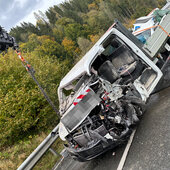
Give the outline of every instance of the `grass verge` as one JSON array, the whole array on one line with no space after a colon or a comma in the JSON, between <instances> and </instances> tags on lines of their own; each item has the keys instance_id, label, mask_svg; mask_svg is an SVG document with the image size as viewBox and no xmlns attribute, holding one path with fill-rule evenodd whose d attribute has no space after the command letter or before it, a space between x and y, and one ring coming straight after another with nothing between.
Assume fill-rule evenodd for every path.
<instances>
[{"instance_id":1,"label":"grass verge","mask_svg":"<svg viewBox=\"0 0 170 170\"><path fill-rule=\"evenodd\" d=\"M50 132L41 132L40 134L33 136L29 136L29 139L25 140L26 141L21 141L16 144L15 144L12 146L6 147L1 149L0 154L0 170L14 170L18 168L22 163L36 148L46 137L49 133ZM49 151L46 152L46 153L33 169L37 170L41 169L50 170L61 157L62 156L55 156ZM54 144L52 146L53 149L56 150L57 153L59 153L62 151L63 147L63 142L58 138Z\"/></svg>"}]
</instances>

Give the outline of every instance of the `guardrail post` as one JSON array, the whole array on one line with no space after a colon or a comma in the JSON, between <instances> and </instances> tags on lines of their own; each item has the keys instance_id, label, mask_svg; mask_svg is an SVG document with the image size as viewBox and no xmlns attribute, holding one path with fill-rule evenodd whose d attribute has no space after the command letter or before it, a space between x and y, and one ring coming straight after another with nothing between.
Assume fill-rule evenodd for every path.
<instances>
[{"instance_id":1,"label":"guardrail post","mask_svg":"<svg viewBox=\"0 0 170 170\"><path fill-rule=\"evenodd\" d=\"M50 147L49 150L54 156L59 156L60 154L56 152L53 148Z\"/></svg>"},{"instance_id":2,"label":"guardrail post","mask_svg":"<svg viewBox=\"0 0 170 170\"><path fill-rule=\"evenodd\" d=\"M44 140L30 155L20 166L17 170L28 170L32 169L45 153L52 145L57 139L59 135L58 134L58 130L59 126L57 125L53 130Z\"/></svg>"}]
</instances>

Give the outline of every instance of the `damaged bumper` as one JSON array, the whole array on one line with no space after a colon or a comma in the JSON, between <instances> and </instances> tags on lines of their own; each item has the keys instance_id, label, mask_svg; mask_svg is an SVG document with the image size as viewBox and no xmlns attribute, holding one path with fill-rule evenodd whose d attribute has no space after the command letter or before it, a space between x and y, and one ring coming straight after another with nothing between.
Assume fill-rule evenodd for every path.
<instances>
[{"instance_id":1,"label":"damaged bumper","mask_svg":"<svg viewBox=\"0 0 170 170\"><path fill-rule=\"evenodd\" d=\"M115 142L108 141L108 144L105 143L101 141L93 141L93 142L90 146L79 149L70 148L66 147L67 150L73 158L73 159L83 162L88 161L100 155L108 150L117 146L119 144Z\"/></svg>"},{"instance_id":2,"label":"damaged bumper","mask_svg":"<svg viewBox=\"0 0 170 170\"><path fill-rule=\"evenodd\" d=\"M111 149L112 149L121 144L122 144L122 141L127 141L127 139L130 135L132 132L132 130L129 130L124 137L121 142L110 140L112 139L106 139L106 141L99 140L95 140L91 141L91 142L88 146L81 148L71 148L66 145L65 147L68 152L72 157L74 159L78 161L83 162L91 160Z\"/></svg>"}]
</instances>

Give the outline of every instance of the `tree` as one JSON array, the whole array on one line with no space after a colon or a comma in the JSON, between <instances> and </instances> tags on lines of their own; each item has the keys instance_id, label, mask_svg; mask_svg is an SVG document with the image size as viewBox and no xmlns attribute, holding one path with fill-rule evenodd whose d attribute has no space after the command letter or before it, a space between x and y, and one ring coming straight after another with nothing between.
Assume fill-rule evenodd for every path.
<instances>
[{"instance_id":1,"label":"tree","mask_svg":"<svg viewBox=\"0 0 170 170\"><path fill-rule=\"evenodd\" d=\"M78 40L78 44L80 49L82 53L80 54L84 55L92 46L92 44L89 40L82 37L79 37Z\"/></svg>"},{"instance_id":2,"label":"tree","mask_svg":"<svg viewBox=\"0 0 170 170\"><path fill-rule=\"evenodd\" d=\"M74 24L69 24L64 28L65 34L67 38L72 40L76 42L77 42L77 38L81 36L85 36L85 34L83 30L84 30L83 26L82 25L77 23L72 23Z\"/></svg>"},{"instance_id":3,"label":"tree","mask_svg":"<svg viewBox=\"0 0 170 170\"><path fill-rule=\"evenodd\" d=\"M73 42L73 41L68 39L65 37L62 42L63 47L64 45L65 52L66 50L69 55L71 59L72 58L77 57L78 54L80 54L80 50L77 46L76 48L75 42Z\"/></svg>"}]
</instances>

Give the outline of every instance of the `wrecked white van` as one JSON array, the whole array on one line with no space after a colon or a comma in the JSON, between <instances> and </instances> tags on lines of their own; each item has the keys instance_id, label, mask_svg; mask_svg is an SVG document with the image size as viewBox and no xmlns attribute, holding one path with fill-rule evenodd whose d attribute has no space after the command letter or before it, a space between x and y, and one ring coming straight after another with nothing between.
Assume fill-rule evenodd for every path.
<instances>
[{"instance_id":1,"label":"wrecked white van","mask_svg":"<svg viewBox=\"0 0 170 170\"><path fill-rule=\"evenodd\" d=\"M170 69L169 62L169 36L167 35L162 44L156 52L151 54L152 50L150 47L143 44L123 26L117 20L92 48L70 71L62 80L58 89L58 93L60 105L60 110L61 118L59 126L59 134L61 139L68 142L65 147L72 157L80 161L87 161L101 154L111 148L113 148L127 140L131 133L133 128L139 121L145 109L145 105L149 97L155 90L158 86L160 82L164 81L162 77L167 70ZM170 31L170 26L165 30Z\"/></svg>"}]
</instances>

